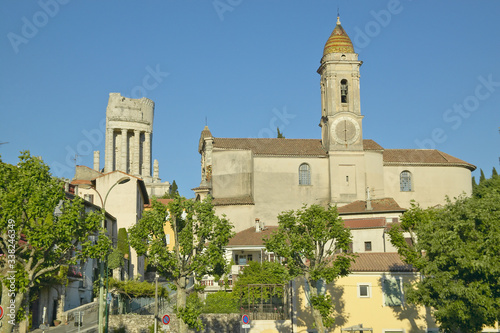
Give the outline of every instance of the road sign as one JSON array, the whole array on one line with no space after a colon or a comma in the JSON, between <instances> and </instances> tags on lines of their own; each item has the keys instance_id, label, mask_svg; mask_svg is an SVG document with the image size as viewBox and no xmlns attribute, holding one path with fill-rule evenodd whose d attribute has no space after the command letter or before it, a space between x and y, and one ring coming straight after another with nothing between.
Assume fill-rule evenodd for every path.
<instances>
[{"instance_id":1,"label":"road sign","mask_svg":"<svg viewBox=\"0 0 500 333\"><path fill-rule=\"evenodd\" d=\"M162 321L164 325L168 325L170 323L170 319L169 315L164 315L162 319Z\"/></svg>"},{"instance_id":2,"label":"road sign","mask_svg":"<svg viewBox=\"0 0 500 333\"><path fill-rule=\"evenodd\" d=\"M248 314L247 316L246 314L242 316L242 323L245 324L249 324L250 320L248 316Z\"/></svg>"},{"instance_id":3,"label":"road sign","mask_svg":"<svg viewBox=\"0 0 500 333\"><path fill-rule=\"evenodd\" d=\"M109 293L107 295L107 304L111 304L112 300L112 295L113 294Z\"/></svg>"},{"instance_id":4,"label":"road sign","mask_svg":"<svg viewBox=\"0 0 500 333\"><path fill-rule=\"evenodd\" d=\"M0 319L2 319L4 314L4 311L2 307L0 305Z\"/></svg>"},{"instance_id":5,"label":"road sign","mask_svg":"<svg viewBox=\"0 0 500 333\"><path fill-rule=\"evenodd\" d=\"M241 327L244 328L249 328L252 326L249 324L242 324Z\"/></svg>"}]
</instances>

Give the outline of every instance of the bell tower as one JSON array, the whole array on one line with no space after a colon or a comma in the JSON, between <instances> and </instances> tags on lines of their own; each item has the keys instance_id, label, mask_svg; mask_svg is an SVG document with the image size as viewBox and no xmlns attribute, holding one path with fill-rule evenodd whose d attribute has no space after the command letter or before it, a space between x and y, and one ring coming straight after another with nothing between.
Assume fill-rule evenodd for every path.
<instances>
[{"instance_id":1,"label":"bell tower","mask_svg":"<svg viewBox=\"0 0 500 333\"><path fill-rule=\"evenodd\" d=\"M325 45L320 67L317 72L321 75L321 104L322 108L320 126L322 130L322 140L323 148L328 151L363 151L362 130L362 117L360 107L360 96L359 69L362 63L355 52L351 40L341 25L339 17L337 17L337 23L331 35Z\"/></svg>"}]
</instances>

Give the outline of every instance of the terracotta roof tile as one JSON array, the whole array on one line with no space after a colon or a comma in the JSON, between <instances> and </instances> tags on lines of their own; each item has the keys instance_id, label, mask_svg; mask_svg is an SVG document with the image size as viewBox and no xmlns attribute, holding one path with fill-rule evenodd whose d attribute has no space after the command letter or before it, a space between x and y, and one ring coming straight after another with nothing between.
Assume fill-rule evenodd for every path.
<instances>
[{"instance_id":1,"label":"terracotta roof tile","mask_svg":"<svg viewBox=\"0 0 500 333\"><path fill-rule=\"evenodd\" d=\"M232 205L253 205L255 204L252 197L250 196L242 196L244 197L226 198L214 198L211 203L215 206Z\"/></svg>"},{"instance_id":2,"label":"terracotta roof tile","mask_svg":"<svg viewBox=\"0 0 500 333\"><path fill-rule=\"evenodd\" d=\"M399 206L397 202L392 198L384 198L380 199L375 199L371 200L372 210L368 211L366 209L366 201L361 200L355 201L349 204L339 207L338 206L338 210L339 214L353 214L357 213L378 212L403 212L406 210Z\"/></svg>"},{"instance_id":3,"label":"terracotta roof tile","mask_svg":"<svg viewBox=\"0 0 500 333\"><path fill-rule=\"evenodd\" d=\"M370 139L367 139L363 140L363 146L364 150L384 150L384 148L374 141Z\"/></svg>"},{"instance_id":4,"label":"terracotta roof tile","mask_svg":"<svg viewBox=\"0 0 500 333\"><path fill-rule=\"evenodd\" d=\"M384 149L383 156L384 164L389 165L393 164L400 165L432 165L455 166L464 166L472 171L476 169L475 166L455 157L437 150L427 149Z\"/></svg>"},{"instance_id":5,"label":"terracotta roof tile","mask_svg":"<svg viewBox=\"0 0 500 333\"><path fill-rule=\"evenodd\" d=\"M250 150L257 155L272 155L295 156L326 156L326 152L322 147L321 140L313 139L295 139L273 138L214 138L214 148L223 149L231 149Z\"/></svg>"},{"instance_id":6,"label":"terracotta roof tile","mask_svg":"<svg viewBox=\"0 0 500 333\"><path fill-rule=\"evenodd\" d=\"M168 199L160 198L156 198L156 202L157 201L161 203L166 206L167 204L175 200L173 199ZM151 203L145 204L144 205L145 208L148 208L152 207L152 201Z\"/></svg>"},{"instance_id":7,"label":"terracotta roof tile","mask_svg":"<svg viewBox=\"0 0 500 333\"><path fill-rule=\"evenodd\" d=\"M73 180L69 183L72 185L82 185L80 184L88 185L92 185L92 182L90 180L76 179L77 180Z\"/></svg>"},{"instance_id":8,"label":"terracotta roof tile","mask_svg":"<svg viewBox=\"0 0 500 333\"><path fill-rule=\"evenodd\" d=\"M386 225L386 219L384 218L365 218L363 219L354 219L344 220L344 226L351 229L376 228L374 227L385 227Z\"/></svg>"},{"instance_id":9,"label":"terracotta roof tile","mask_svg":"<svg viewBox=\"0 0 500 333\"><path fill-rule=\"evenodd\" d=\"M351 266L351 271L354 272L414 272L415 270L412 266L403 262L400 257L398 253L357 253L358 256L355 261Z\"/></svg>"},{"instance_id":10,"label":"terracotta roof tile","mask_svg":"<svg viewBox=\"0 0 500 333\"><path fill-rule=\"evenodd\" d=\"M326 156L327 152L323 149L321 140L317 139L296 139L274 138L214 138L214 148L223 149L229 149L250 150L257 155L270 155L293 156ZM383 150L382 147L372 140L363 140L365 150Z\"/></svg>"},{"instance_id":11,"label":"terracotta roof tile","mask_svg":"<svg viewBox=\"0 0 500 333\"><path fill-rule=\"evenodd\" d=\"M274 231L278 229L278 226L266 226L265 229L259 232L256 232L254 227L249 228L237 233L229 240L228 247L237 246L264 246L264 239L270 236Z\"/></svg>"}]
</instances>

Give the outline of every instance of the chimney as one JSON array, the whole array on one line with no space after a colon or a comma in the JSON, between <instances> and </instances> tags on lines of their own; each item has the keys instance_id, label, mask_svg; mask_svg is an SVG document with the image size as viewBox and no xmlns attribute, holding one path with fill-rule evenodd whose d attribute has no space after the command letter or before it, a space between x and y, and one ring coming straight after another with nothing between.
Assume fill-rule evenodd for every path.
<instances>
[{"instance_id":1,"label":"chimney","mask_svg":"<svg viewBox=\"0 0 500 333\"><path fill-rule=\"evenodd\" d=\"M260 220L261 219L257 218L255 220L255 232L259 232L261 231L260 224Z\"/></svg>"},{"instance_id":2,"label":"chimney","mask_svg":"<svg viewBox=\"0 0 500 333\"><path fill-rule=\"evenodd\" d=\"M93 170L99 171L100 159L100 151L94 151Z\"/></svg>"}]
</instances>

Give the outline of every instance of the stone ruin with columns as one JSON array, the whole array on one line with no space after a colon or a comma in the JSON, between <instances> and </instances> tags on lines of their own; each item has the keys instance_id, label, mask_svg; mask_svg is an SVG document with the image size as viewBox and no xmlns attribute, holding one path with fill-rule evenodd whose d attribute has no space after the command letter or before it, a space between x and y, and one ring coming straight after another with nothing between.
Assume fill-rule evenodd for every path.
<instances>
[{"instance_id":1,"label":"stone ruin with columns","mask_svg":"<svg viewBox=\"0 0 500 333\"><path fill-rule=\"evenodd\" d=\"M159 165L156 159L153 163L153 173L151 173L153 125L154 113L154 102L147 98L133 99L124 97L119 93L110 93L106 114L106 132L104 174L110 172L117 170L142 178L144 182L149 196L155 196L159 197L170 192L170 182L161 182L159 175ZM93 170L99 171L100 167L100 152L95 150Z\"/></svg>"}]
</instances>

